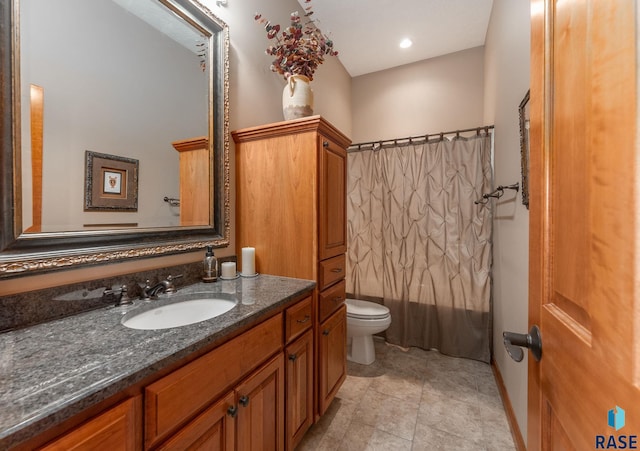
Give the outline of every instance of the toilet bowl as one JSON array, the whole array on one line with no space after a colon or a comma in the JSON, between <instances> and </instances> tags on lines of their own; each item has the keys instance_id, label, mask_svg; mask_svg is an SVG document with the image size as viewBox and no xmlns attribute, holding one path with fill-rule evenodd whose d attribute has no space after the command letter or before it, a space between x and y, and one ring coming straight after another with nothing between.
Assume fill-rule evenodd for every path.
<instances>
[{"instance_id":1,"label":"toilet bowl","mask_svg":"<svg viewBox=\"0 0 640 451\"><path fill-rule=\"evenodd\" d=\"M389 309L385 306L372 302L353 299L346 299L347 313L347 342L348 346L347 355L347 359L356 363L368 365L375 361L375 351L372 335L383 331L387 329L391 323L391 317Z\"/></svg>"}]
</instances>

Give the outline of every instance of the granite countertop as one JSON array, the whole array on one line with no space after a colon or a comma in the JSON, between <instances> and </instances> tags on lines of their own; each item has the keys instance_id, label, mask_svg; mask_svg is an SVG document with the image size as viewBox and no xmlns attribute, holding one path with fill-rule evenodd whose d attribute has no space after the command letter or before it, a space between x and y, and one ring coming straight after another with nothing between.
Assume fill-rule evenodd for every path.
<instances>
[{"instance_id":1,"label":"granite countertop","mask_svg":"<svg viewBox=\"0 0 640 451\"><path fill-rule=\"evenodd\" d=\"M260 275L254 278L242 278L208 284L200 283L184 287L177 286L179 292L156 301L136 300L133 305L103 308L23 329L0 334L0 448L4 449L28 439L140 381L171 364L241 328L250 324L315 286L313 281L273 276ZM204 292L215 294L235 295L239 304L221 316L187 326L158 330L138 330L125 327L120 322L123 316L134 309L143 310L175 301L185 295Z\"/></svg>"}]
</instances>

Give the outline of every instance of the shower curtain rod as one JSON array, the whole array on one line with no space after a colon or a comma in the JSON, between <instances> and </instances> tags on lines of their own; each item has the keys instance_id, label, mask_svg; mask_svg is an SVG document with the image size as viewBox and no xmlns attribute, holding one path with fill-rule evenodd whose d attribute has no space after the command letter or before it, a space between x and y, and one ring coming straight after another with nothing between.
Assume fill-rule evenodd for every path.
<instances>
[{"instance_id":1,"label":"shower curtain rod","mask_svg":"<svg viewBox=\"0 0 640 451\"><path fill-rule=\"evenodd\" d=\"M347 150L347 152L355 152L367 150L374 150L378 147L391 144L397 145L398 144L410 144L414 142L424 142L428 141L430 137L434 137L438 136L441 140L446 135L450 135L455 134L458 138L462 132L463 133L475 131L478 136L482 130L487 134L490 129L494 129L494 125L489 125L480 127L444 132L426 134L415 137L409 137L376 141L352 144Z\"/></svg>"}]
</instances>

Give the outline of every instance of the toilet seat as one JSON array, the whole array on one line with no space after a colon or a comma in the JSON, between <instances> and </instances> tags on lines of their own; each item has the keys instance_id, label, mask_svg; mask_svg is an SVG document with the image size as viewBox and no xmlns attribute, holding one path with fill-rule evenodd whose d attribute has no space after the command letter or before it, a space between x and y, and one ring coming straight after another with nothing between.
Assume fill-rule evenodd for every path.
<instances>
[{"instance_id":1,"label":"toilet seat","mask_svg":"<svg viewBox=\"0 0 640 451\"><path fill-rule=\"evenodd\" d=\"M388 307L373 302L351 299L346 299L347 313L347 317L365 320L371 320L384 319L390 316L390 311Z\"/></svg>"}]
</instances>

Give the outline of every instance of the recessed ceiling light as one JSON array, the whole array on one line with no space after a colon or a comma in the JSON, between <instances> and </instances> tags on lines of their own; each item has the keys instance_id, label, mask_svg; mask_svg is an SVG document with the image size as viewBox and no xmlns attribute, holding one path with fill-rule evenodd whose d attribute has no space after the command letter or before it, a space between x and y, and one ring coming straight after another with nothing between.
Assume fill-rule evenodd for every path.
<instances>
[{"instance_id":1,"label":"recessed ceiling light","mask_svg":"<svg viewBox=\"0 0 640 451\"><path fill-rule=\"evenodd\" d=\"M399 45L400 45L401 48L408 48L412 46L412 42L410 39L406 38L402 40Z\"/></svg>"}]
</instances>

